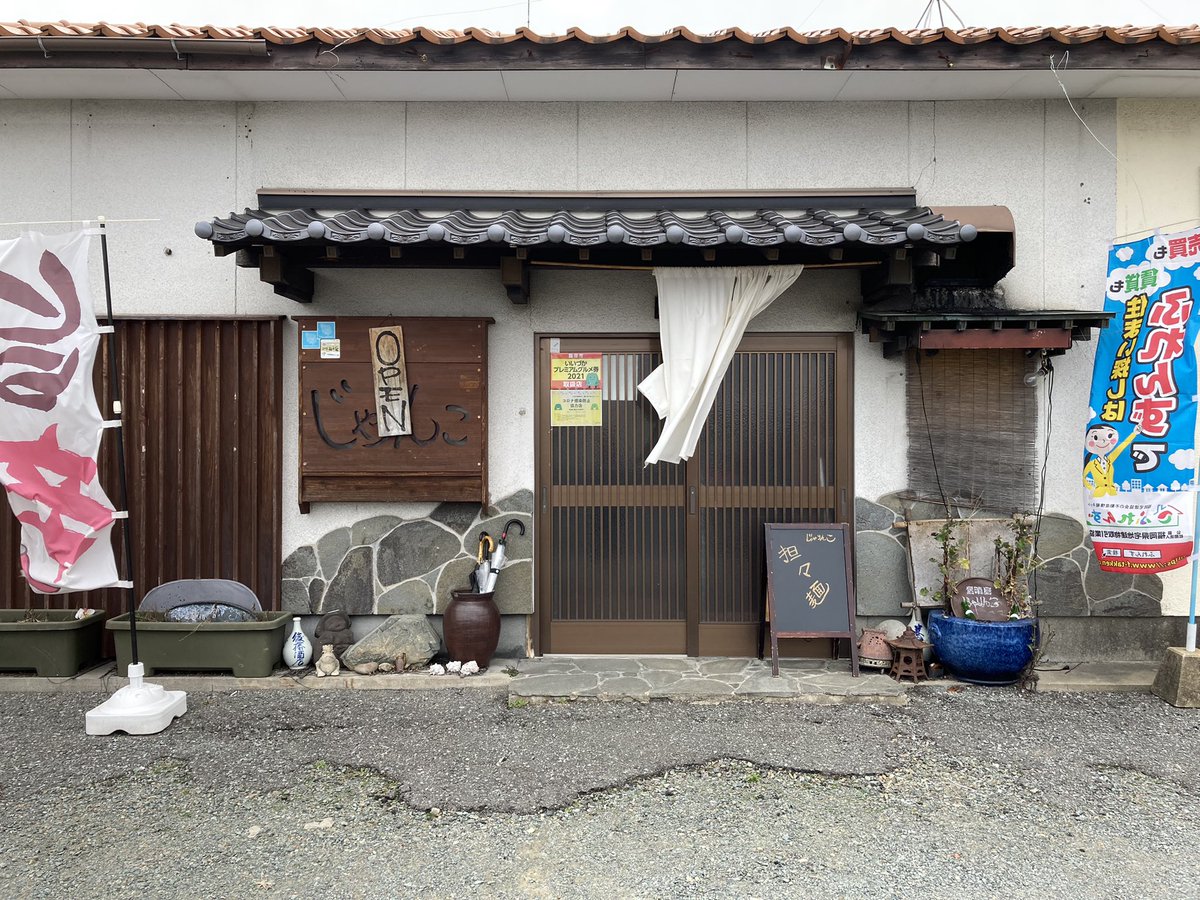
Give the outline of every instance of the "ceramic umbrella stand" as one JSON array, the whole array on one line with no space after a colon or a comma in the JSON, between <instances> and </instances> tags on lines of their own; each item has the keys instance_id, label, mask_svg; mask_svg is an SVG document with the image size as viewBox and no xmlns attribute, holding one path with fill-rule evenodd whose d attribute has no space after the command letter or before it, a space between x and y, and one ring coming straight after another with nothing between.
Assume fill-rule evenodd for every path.
<instances>
[{"instance_id":1,"label":"ceramic umbrella stand","mask_svg":"<svg viewBox=\"0 0 1200 900\"><path fill-rule=\"evenodd\" d=\"M482 670L489 665L498 645L500 633L500 615L494 600L493 592L479 593L457 590L452 592L452 599L444 614L443 631L447 651L451 659L464 662L475 661Z\"/></svg>"}]
</instances>

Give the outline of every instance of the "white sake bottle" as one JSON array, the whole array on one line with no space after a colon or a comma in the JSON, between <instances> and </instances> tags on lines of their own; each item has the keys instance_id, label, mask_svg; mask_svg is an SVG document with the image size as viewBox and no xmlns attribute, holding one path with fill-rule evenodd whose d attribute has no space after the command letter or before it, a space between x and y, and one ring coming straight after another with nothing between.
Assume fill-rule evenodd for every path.
<instances>
[{"instance_id":1,"label":"white sake bottle","mask_svg":"<svg viewBox=\"0 0 1200 900\"><path fill-rule=\"evenodd\" d=\"M313 652L312 644L304 633L301 627L301 620L298 616L293 618L293 628L283 647L283 661L291 670L299 670L308 666L312 660Z\"/></svg>"}]
</instances>

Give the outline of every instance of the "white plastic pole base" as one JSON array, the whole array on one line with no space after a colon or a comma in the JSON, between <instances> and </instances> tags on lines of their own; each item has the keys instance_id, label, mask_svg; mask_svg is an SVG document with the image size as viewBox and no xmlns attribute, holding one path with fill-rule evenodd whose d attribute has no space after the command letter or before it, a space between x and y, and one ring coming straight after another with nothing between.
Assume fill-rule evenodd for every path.
<instances>
[{"instance_id":1,"label":"white plastic pole base","mask_svg":"<svg viewBox=\"0 0 1200 900\"><path fill-rule=\"evenodd\" d=\"M1197 648L1197 623L1192 622L1187 625L1186 636L1186 646L1185 648L1187 652L1195 652Z\"/></svg>"},{"instance_id":2,"label":"white plastic pole base","mask_svg":"<svg viewBox=\"0 0 1200 900\"><path fill-rule=\"evenodd\" d=\"M166 729L176 717L187 712L186 693L182 691L167 691L160 685L143 683L144 664L136 663L128 666L129 684L117 690L108 700L86 713L85 726L87 735L107 735L120 730L132 735L156 734Z\"/></svg>"}]
</instances>

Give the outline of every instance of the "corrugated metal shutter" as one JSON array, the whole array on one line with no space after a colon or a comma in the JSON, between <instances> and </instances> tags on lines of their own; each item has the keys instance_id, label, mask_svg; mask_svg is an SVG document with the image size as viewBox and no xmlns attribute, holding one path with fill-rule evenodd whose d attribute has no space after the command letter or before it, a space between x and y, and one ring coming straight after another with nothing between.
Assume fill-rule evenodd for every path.
<instances>
[{"instance_id":1,"label":"corrugated metal shutter","mask_svg":"<svg viewBox=\"0 0 1200 900\"><path fill-rule=\"evenodd\" d=\"M122 373L134 566L135 602L154 586L174 579L211 577L238 580L255 590L264 608L278 608L281 558L281 476L282 320L135 320L118 321L117 332ZM0 606L24 608L30 595L19 570L19 528L5 501L0 522ZM119 615L128 603L127 591L106 591L34 599L34 605L59 608L91 605ZM103 440L100 462L101 479L113 501L118 502L115 431L109 431ZM106 416L110 407L107 342L102 340L95 368L96 395ZM122 528L114 529L119 563L123 569Z\"/></svg>"}]
</instances>

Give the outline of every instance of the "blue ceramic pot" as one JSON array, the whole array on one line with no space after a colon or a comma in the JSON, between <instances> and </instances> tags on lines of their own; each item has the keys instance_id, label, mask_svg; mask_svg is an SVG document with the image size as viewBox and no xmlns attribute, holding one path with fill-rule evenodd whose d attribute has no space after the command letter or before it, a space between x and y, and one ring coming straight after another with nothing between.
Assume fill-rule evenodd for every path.
<instances>
[{"instance_id":1,"label":"blue ceramic pot","mask_svg":"<svg viewBox=\"0 0 1200 900\"><path fill-rule=\"evenodd\" d=\"M984 685L1003 685L1015 683L1033 658L1033 649L1037 640L1038 624L1036 619L1021 619L995 623L954 617L940 610L930 611L928 626L933 647L943 665L961 680Z\"/></svg>"}]
</instances>

